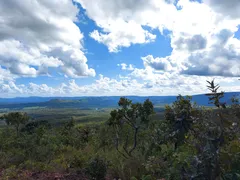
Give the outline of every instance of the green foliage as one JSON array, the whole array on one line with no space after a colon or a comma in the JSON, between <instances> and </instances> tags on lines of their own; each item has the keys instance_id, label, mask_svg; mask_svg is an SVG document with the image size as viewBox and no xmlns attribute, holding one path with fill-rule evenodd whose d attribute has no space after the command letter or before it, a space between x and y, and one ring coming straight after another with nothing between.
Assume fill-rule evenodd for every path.
<instances>
[{"instance_id":1,"label":"green foliage","mask_svg":"<svg viewBox=\"0 0 240 180\"><path fill-rule=\"evenodd\" d=\"M140 180L155 180L155 178L154 178L150 175L143 175ZM139 180L135 177L132 177L131 180Z\"/></svg>"},{"instance_id":2,"label":"green foliage","mask_svg":"<svg viewBox=\"0 0 240 180\"><path fill-rule=\"evenodd\" d=\"M207 84L208 89L212 92L205 95L209 96L209 99L210 103L214 104L215 106L220 107L226 108L225 105L225 103L221 103L220 100L220 99L224 97L224 92L218 92L218 90L220 87L217 83L217 86L214 82L214 80L210 81L212 82L208 81L207 80L208 86Z\"/></svg>"},{"instance_id":3,"label":"green foliage","mask_svg":"<svg viewBox=\"0 0 240 180\"><path fill-rule=\"evenodd\" d=\"M138 142L138 138L139 130L148 127L148 124L150 120L150 116L154 113L153 109L153 105L151 101L147 99L143 104L139 103L132 103L132 101L126 98L121 97L118 103L120 107L120 109L111 111L109 120L108 123L109 126L113 127L115 134L115 146L117 151L122 155L127 158L132 156L132 152L137 148ZM119 146L122 146L123 151L120 150ZM131 143L132 145L129 144Z\"/></svg>"},{"instance_id":4,"label":"green foliage","mask_svg":"<svg viewBox=\"0 0 240 180\"><path fill-rule=\"evenodd\" d=\"M25 170L33 172L39 171L44 172L52 172L65 173L82 177L84 173L91 179L102 180L100 179L145 180L154 180L158 179L163 180L214 180L219 179L226 180L239 179L240 175L240 105L237 97L232 97L232 103L228 105L220 101L224 94L223 92L218 92L219 85L215 85L214 81L208 81L208 88L212 91L207 94L209 101L216 106L213 108L200 107L193 103L191 97L179 95L174 103L165 107L164 116L152 116L154 107L151 101L147 100L143 103L134 103L130 100L125 98L120 98L119 103L119 108L111 111L109 119L102 123L90 123L78 124L78 117L69 117L64 123L50 124L46 121L32 121L28 122L29 118L25 113L11 113L3 115L2 118L10 126L6 126L0 130L0 179L27 179L27 177L20 176L18 172Z\"/></svg>"},{"instance_id":5,"label":"green foliage","mask_svg":"<svg viewBox=\"0 0 240 180\"><path fill-rule=\"evenodd\" d=\"M5 120L6 124L9 125L14 126L16 130L18 136L20 125L23 125L27 123L30 118L26 113L16 112L10 112L12 113L4 114L4 115L0 117L1 119Z\"/></svg>"},{"instance_id":6,"label":"green foliage","mask_svg":"<svg viewBox=\"0 0 240 180\"><path fill-rule=\"evenodd\" d=\"M42 121L35 121L27 123L21 130L21 132L26 132L30 134L34 133L36 130L37 129L40 127L47 128L51 128L51 126L48 121L44 120L40 120Z\"/></svg>"},{"instance_id":7,"label":"green foliage","mask_svg":"<svg viewBox=\"0 0 240 180\"><path fill-rule=\"evenodd\" d=\"M191 97L189 96L184 97L180 95L177 98L177 99L173 104L172 106L166 106L166 108L165 117L168 122L169 128L170 129L169 136L174 142L175 144L175 148L176 148L185 141L185 137L191 128L192 124L195 119L195 117L193 116L196 109L193 108L191 101Z\"/></svg>"},{"instance_id":8,"label":"green foliage","mask_svg":"<svg viewBox=\"0 0 240 180\"><path fill-rule=\"evenodd\" d=\"M87 173L92 179L97 180L104 180L107 172L107 163L102 159L98 157L91 159L87 167Z\"/></svg>"}]
</instances>

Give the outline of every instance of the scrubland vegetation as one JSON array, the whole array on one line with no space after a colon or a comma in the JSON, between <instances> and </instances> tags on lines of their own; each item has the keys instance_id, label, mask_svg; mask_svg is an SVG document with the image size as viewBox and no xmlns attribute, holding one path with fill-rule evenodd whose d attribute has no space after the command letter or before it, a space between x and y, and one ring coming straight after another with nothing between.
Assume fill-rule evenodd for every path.
<instances>
[{"instance_id":1,"label":"scrubland vegetation","mask_svg":"<svg viewBox=\"0 0 240 180\"><path fill-rule=\"evenodd\" d=\"M209 98L209 102L214 104L214 108L201 107L191 101L191 97L179 95L174 103L165 107L164 117L158 119L154 111L154 107L151 101L147 100L143 103L132 103L131 99L121 98L118 103L119 108L111 111L106 120L99 123L81 123L78 118L71 117L70 120L57 126L44 119L35 121L24 112L11 112L0 117L7 125L0 129L0 161L1 179L91 179L102 180L106 179L137 180L153 180L157 179L174 180L229 180L240 179L240 107L238 99L233 97L230 105L220 102L225 93L218 91L219 86L212 81L207 83L210 93L206 94Z\"/></svg>"}]
</instances>

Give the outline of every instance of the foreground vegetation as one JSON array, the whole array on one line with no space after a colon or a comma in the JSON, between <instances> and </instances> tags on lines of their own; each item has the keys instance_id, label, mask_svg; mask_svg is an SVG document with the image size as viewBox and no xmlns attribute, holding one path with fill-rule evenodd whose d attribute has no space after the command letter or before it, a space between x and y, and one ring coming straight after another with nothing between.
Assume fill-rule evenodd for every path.
<instances>
[{"instance_id":1,"label":"foreground vegetation","mask_svg":"<svg viewBox=\"0 0 240 180\"><path fill-rule=\"evenodd\" d=\"M1 116L2 121L5 121L9 125L1 129L0 134L0 159L1 179L37 179L37 174L45 173L43 175L39 175L39 179L48 179L45 177L56 179L56 175L60 179L92 179L101 180L105 179L140 180L168 179L171 180L186 180L191 179L193 180L240 179L240 108L239 101L233 97L231 106L221 102L224 92L218 92L219 86L210 81L208 86L211 91L208 95L209 97L209 102L214 104L215 108L208 108L200 107L191 102L191 97L178 96L174 104L165 106L165 117L158 120L154 114L154 108L152 102L147 100L143 103L134 103L130 100L125 98L120 98L119 103L119 108L111 111L107 121L101 123L85 124L78 124L76 119L72 118L68 121L58 126L53 125L44 119L37 121L30 120L28 114L21 112L12 112Z\"/></svg>"}]
</instances>

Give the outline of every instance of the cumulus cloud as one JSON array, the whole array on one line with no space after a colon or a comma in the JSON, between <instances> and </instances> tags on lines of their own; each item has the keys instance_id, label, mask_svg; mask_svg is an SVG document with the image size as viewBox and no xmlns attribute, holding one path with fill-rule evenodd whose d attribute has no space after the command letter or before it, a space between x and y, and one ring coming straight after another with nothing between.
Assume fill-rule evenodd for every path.
<instances>
[{"instance_id":1,"label":"cumulus cloud","mask_svg":"<svg viewBox=\"0 0 240 180\"><path fill-rule=\"evenodd\" d=\"M48 74L47 69L48 67L52 67L60 69L69 76L73 77L90 76L95 76L95 71L88 68L87 60L84 54L82 45L83 35L80 30L74 22L77 21L76 15L77 16L79 9L75 6L71 0L55 0L51 1L45 0L37 0L33 1L29 0L20 1L16 0L10 0L6 1L0 1L0 64L7 69L13 74L20 76L36 76L44 74Z\"/></svg>"},{"instance_id":2,"label":"cumulus cloud","mask_svg":"<svg viewBox=\"0 0 240 180\"><path fill-rule=\"evenodd\" d=\"M82 86L77 84L74 80L70 80L66 83L62 83L59 87L52 87L45 84L40 84L30 83L26 85L18 85L13 81L9 81L8 83L4 83L0 84L0 93L4 95L5 97L9 97L24 94L42 96L87 96L85 95L94 96L99 96L99 94L104 95L127 95L136 93L135 88L139 89L140 92L144 93L144 89L142 89L142 84L133 79L128 81L127 79L118 81L118 80L107 77L100 75L98 79L94 83L87 85Z\"/></svg>"},{"instance_id":3,"label":"cumulus cloud","mask_svg":"<svg viewBox=\"0 0 240 180\"><path fill-rule=\"evenodd\" d=\"M195 53L191 53L188 58L189 65L188 63L187 68L188 69L182 72L189 74L202 75L225 76L240 76L240 53L239 48L240 50L239 42L240 41L235 38L233 38L234 34L234 33L230 32L229 30L223 29L213 37L213 44L207 49L206 50ZM234 43L237 41L239 43Z\"/></svg>"},{"instance_id":4,"label":"cumulus cloud","mask_svg":"<svg viewBox=\"0 0 240 180\"><path fill-rule=\"evenodd\" d=\"M170 58L157 58L153 59L155 58L151 55L149 55L145 57L142 57L143 63L145 67L150 67L156 70L171 71L173 68L169 59Z\"/></svg>"},{"instance_id":5,"label":"cumulus cloud","mask_svg":"<svg viewBox=\"0 0 240 180\"><path fill-rule=\"evenodd\" d=\"M39 51L40 50L36 49L26 46L18 41L14 40L2 40L4 41L0 41L0 64L8 69L12 74L26 76L36 76L43 73L42 68L45 67L57 67L63 64L62 63L62 62L56 58L52 57L47 57L46 55L42 55ZM31 67L29 66L33 66L38 67L38 69Z\"/></svg>"},{"instance_id":6,"label":"cumulus cloud","mask_svg":"<svg viewBox=\"0 0 240 180\"><path fill-rule=\"evenodd\" d=\"M145 81L151 80L157 78L158 76L153 70L151 67L147 67L143 69L140 69L136 68L128 75L135 78L139 78L144 80Z\"/></svg>"},{"instance_id":7,"label":"cumulus cloud","mask_svg":"<svg viewBox=\"0 0 240 180\"><path fill-rule=\"evenodd\" d=\"M240 1L238 0L203 0L203 2L207 4L211 7L217 12L222 14L226 16L228 16L232 18L240 18Z\"/></svg>"},{"instance_id":8,"label":"cumulus cloud","mask_svg":"<svg viewBox=\"0 0 240 180\"><path fill-rule=\"evenodd\" d=\"M52 85L31 83L25 85L17 84L13 81L9 81L8 83L0 83L0 93L5 97L9 97L23 95L25 94L39 96L100 96L118 95L122 96L129 95L139 95L143 96L156 95L176 95L180 94L184 95L206 93L207 91L206 83L206 79L210 80L213 78L210 77L182 75L170 73L164 73L157 76L149 77L145 80L144 84L140 79L131 78L118 80L107 77L100 75L98 79L94 83L86 85L80 85L74 80L70 80L67 82L55 87L50 86ZM220 90L235 91L240 91L239 86L236 85L238 82L237 78L223 78L218 76L214 79L222 86Z\"/></svg>"},{"instance_id":9,"label":"cumulus cloud","mask_svg":"<svg viewBox=\"0 0 240 180\"><path fill-rule=\"evenodd\" d=\"M230 19L220 14L215 13L208 4L196 2L191 2L187 0L180 0L178 4L182 9L178 12L180 20L183 15L186 19L190 19L190 24L183 23L182 27L187 29L172 29L171 44L173 50L170 59L177 64L179 72L190 75L213 76L240 76L239 55L239 40L233 36L237 32L240 21L236 19ZM192 18L187 18L187 14Z\"/></svg>"},{"instance_id":10,"label":"cumulus cloud","mask_svg":"<svg viewBox=\"0 0 240 180\"><path fill-rule=\"evenodd\" d=\"M10 71L0 66L0 83L1 83L5 81L11 81L16 78L15 76L17 75L12 75Z\"/></svg>"},{"instance_id":11,"label":"cumulus cloud","mask_svg":"<svg viewBox=\"0 0 240 180\"><path fill-rule=\"evenodd\" d=\"M187 50L191 52L198 50L205 49L207 44L207 39L205 38L201 35L195 35L189 38L185 38L181 37L174 42L175 49L182 50Z\"/></svg>"},{"instance_id":12,"label":"cumulus cloud","mask_svg":"<svg viewBox=\"0 0 240 180\"><path fill-rule=\"evenodd\" d=\"M217 78L219 83L229 83L233 79L233 84L239 82L235 79L240 75L240 41L235 35L240 24L240 5L238 0L203 0L202 2L189 0L75 0L26 0L22 1L14 0L0 1L0 92L5 95L23 94L34 95L102 95L142 95L151 93L151 95L168 94L188 94L205 92L205 79ZM87 35L108 47L109 52L117 52L134 44L153 43L158 36L151 31L157 29L164 35L164 30L168 30L171 41L172 52L163 58L150 55L138 58L143 62L143 68L139 69L135 66L126 62L118 65L122 70L129 71L129 75L119 76L119 80L101 75L94 83L82 86L77 84L76 80L70 80L56 87L45 84L30 83L25 85L19 85L14 79L18 77L33 77L50 74L49 69L61 70L64 75L70 78L76 78L86 76L96 76L95 70L88 67L83 45L83 35L76 23L79 10L72 1L80 3L89 18L95 22L97 28ZM234 90L238 90L236 85L232 86Z\"/></svg>"},{"instance_id":13,"label":"cumulus cloud","mask_svg":"<svg viewBox=\"0 0 240 180\"><path fill-rule=\"evenodd\" d=\"M139 79L144 82L142 87L146 88L151 89L151 94L156 94L156 92L155 91L161 92L161 94L168 94L166 95L173 94L173 95L180 94L198 94L205 93L208 91L206 87L206 80L211 80L214 78L222 87L221 91L222 90L227 91L239 91L239 87L235 84L239 84L238 78L236 77L224 77L215 75L213 76L206 75L204 76L195 75L195 73L191 74L183 74L166 72L158 73L153 71L155 70L147 68L143 69L139 69L135 68L133 72L129 74L129 76L134 78ZM226 84L232 83L232 85L228 85ZM152 89L156 90L153 92Z\"/></svg>"},{"instance_id":14,"label":"cumulus cloud","mask_svg":"<svg viewBox=\"0 0 240 180\"><path fill-rule=\"evenodd\" d=\"M240 43L233 37L235 32L237 32L240 22L238 18L233 15L238 13L237 9L239 5L238 1L225 2L225 1L205 0L201 3L197 1L184 0L172 1L158 0L140 1L132 0L128 1L120 0L113 1L109 0L77 0L86 11L87 16L95 21L97 26L102 30L95 30L89 34L95 40L106 45L110 52L117 52L120 47L128 47L132 44L152 42L156 37L149 31L142 27L148 27L152 29L158 28L163 35L164 28L170 31L171 45L173 49L171 56L151 58L151 55L144 58L144 65L152 68L156 70L181 72L190 74L203 75L238 76L238 49L235 50L231 49ZM234 6L233 13L230 18L223 13L218 13L218 9L224 9L226 6L226 12ZM149 34L153 38L147 38ZM231 42L231 46L226 44Z\"/></svg>"},{"instance_id":15,"label":"cumulus cloud","mask_svg":"<svg viewBox=\"0 0 240 180\"><path fill-rule=\"evenodd\" d=\"M130 1L122 0L114 0L116 1L108 0L77 0L82 6L86 11L89 18L95 21L96 25L100 27L102 31L96 30L90 33L90 36L97 41L106 45L110 52L117 52L122 47L128 47L132 44L140 44L152 42L156 39L156 35L152 34L150 31L145 29L144 26L158 27L159 21L161 22L162 20L166 21L168 20L164 12L174 12L174 5L168 3L163 0L159 1L155 0L147 0L149 1L141 0L128 0ZM163 11L159 11L160 8ZM158 13L161 12L161 14Z\"/></svg>"},{"instance_id":16,"label":"cumulus cloud","mask_svg":"<svg viewBox=\"0 0 240 180\"><path fill-rule=\"evenodd\" d=\"M105 32L100 34L98 30L94 30L94 31L90 33L90 37L91 37L100 43L102 43L108 47L110 53L111 52L118 52L120 47L128 47L132 44L140 44L152 42L155 40L156 36L145 30L139 25L133 22L128 22L120 21L112 23L117 25L113 25L113 29L108 31L103 31ZM125 30L128 29L128 31Z\"/></svg>"},{"instance_id":17,"label":"cumulus cloud","mask_svg":"<svg viewBox=\"0 0 240 180\"><path fill-rule=\"evenodd\" d=\"M210 7L205 4L197 2L191 2L187 0L178 0L177 6L182 8L177 13L176 22L171 26L170 24L166 24L165 28L171 30L171 45L173 50L170 56L153 58L152 55L143 58L145 67L149 66L156 70L161 70L166 72L171 70L177 73L184 74L206 76L240 76L240 59L239 55L240 53L239 48L240 40L233 36L237 32L240 22L236 19L233 20L215 13Z\"/></svg>"}]
</instances>

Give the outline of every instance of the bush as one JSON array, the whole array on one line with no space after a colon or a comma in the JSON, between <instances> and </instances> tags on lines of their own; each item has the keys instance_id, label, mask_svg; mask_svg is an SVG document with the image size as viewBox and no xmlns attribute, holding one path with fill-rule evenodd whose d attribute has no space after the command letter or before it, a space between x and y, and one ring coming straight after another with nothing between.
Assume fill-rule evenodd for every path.
<instances>
[{"instance_id":1,"label":"bush","mask_svg":"<svg viewBox=\"0 0 240 180\"><path fill-rule=\"evenodd\" d=\"M107 172L107 163L102 159L98 157L93 158L95 159L90 160L90 161L87 168L87 173L92 179L97 180L104 180Z\"/></svg>"}]
</instances>

